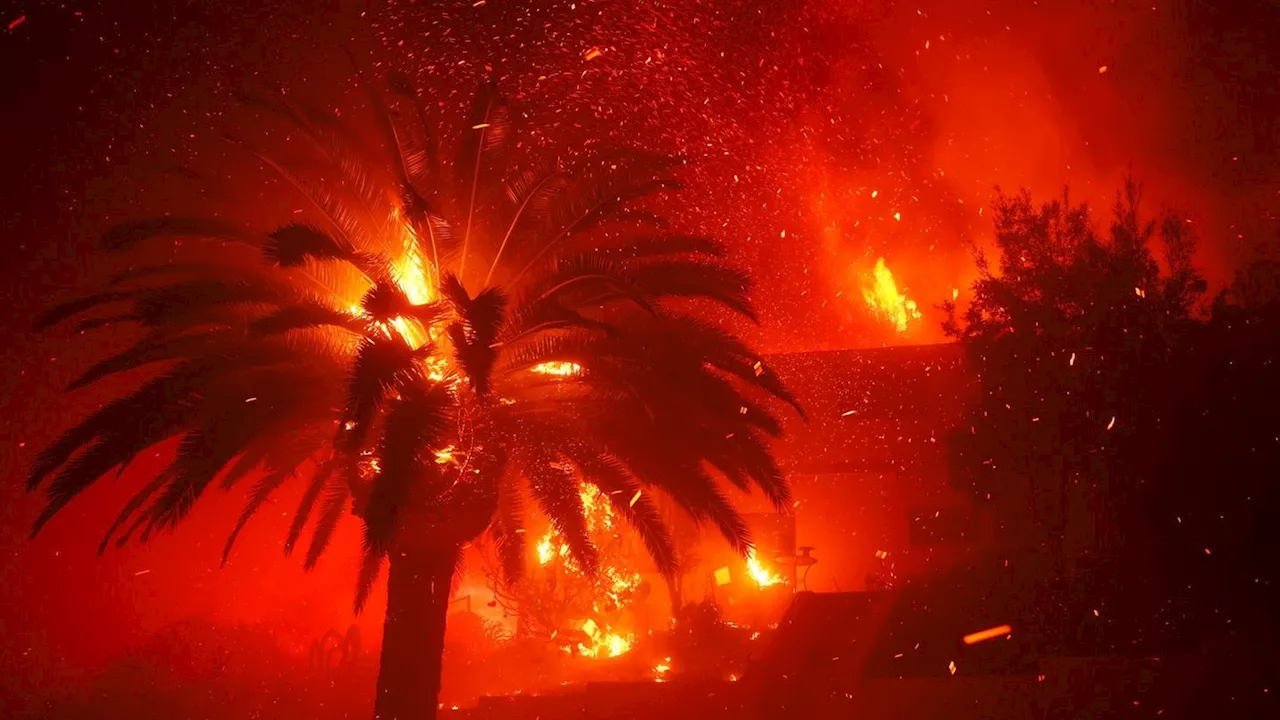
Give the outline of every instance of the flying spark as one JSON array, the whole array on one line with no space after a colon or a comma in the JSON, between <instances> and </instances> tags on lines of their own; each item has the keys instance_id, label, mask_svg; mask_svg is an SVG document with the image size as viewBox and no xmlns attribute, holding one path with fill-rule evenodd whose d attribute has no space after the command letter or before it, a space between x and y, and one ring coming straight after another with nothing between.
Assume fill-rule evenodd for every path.
<instances>
[{"instance_id":1,"label":"flying spark","mask_svg":"<svg viewBox=\"0 0 1280 720\"><path fill-rule=\"evenodd\" d=\"M1010 625L1005 624L969 634L963 637L963 642L967 645L971 645L998 637L1011 635L1012 629Z\"/></svg>"}]
</instances>

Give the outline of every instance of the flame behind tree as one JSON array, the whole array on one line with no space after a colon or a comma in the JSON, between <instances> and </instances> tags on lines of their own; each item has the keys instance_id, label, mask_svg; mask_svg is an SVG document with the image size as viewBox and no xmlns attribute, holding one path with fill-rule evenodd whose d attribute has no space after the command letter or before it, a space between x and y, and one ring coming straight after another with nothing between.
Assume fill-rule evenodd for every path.
<instances>
[{"instance_id":1,"label":"flame behind tree","mask_svg":"<svg viewBox=\"0 0 1280 720\"><path fill-rule=\"evenodd\" d=\"M916 302L906 297L904 293L900 292L893 274L886 265L884 258L878 258L870 276L864 279L862 291L863 298L870 310L878 317L888 322L900 333L906 332L910 322L921 318Z\"/></svg>"}]
</instances>

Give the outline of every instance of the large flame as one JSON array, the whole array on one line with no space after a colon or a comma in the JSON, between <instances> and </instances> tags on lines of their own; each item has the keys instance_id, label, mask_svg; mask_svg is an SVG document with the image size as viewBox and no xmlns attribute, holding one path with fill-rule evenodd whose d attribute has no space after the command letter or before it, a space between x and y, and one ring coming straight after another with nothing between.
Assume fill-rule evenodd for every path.
<instances>
[{"instance_id":1,"label":"large flame","mask_svg":"<svg viewBox=\"0 0 1280 720\"><path fill-rule=\"evenodd\" d=\"M398 227L402 229L402 254L397 262L392 264L397 284L413 304L424 304L436 300L436 294L433 286L429 280L428 263L421 255L419 244L411 226L400 219L397 213L394 219Z\"/></svg>"},{"instance_id":2,"label":"large flame","mask_svg":"<svg viewBox=\"0 0 1280 720\"><path fill-rule=\"evenodd\" d=\"M873 313L891 323L898 332L905 332L911 320L918 320L921 316L915 301L908 298L899 291L893 274L887 267L883 258L878 258L869 279L870 283L864 283L862 290L863 298Z\"/></svg>"}]
</instances>

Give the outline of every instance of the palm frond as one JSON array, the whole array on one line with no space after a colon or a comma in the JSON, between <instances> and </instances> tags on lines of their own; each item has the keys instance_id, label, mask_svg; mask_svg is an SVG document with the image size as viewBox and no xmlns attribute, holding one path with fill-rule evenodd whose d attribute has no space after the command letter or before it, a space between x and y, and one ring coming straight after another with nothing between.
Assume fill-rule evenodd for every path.
<instances>
[{"instance_id":1,"label":"palm frond","mask_svg":"<svg viewBox=\"0 0 1280 720\"><path fill-rule=\"evenodd\" d=\"M393 72L388 75L388 84L392 92L407 100L413 107L416 124L412 131L401 141L401 150L408 179L411 184L420 188L426 186L428 182L438 183L440 179L439 151L437 139L432 131L432 124L428 116L422 97L407 76L402 73Z\"/></svg>"},{"instance_id":2,"label":"palm frond","mask_svg":"<svg viewBox=\"0 0 1280 720\"><path fill-rule=\"evenodd\" d=\"M97 442L67 464L52 480L46 493L46 505L33 524L30 534L33 539L53 516L94 482L128 459L145 449L169 437L176 430L172 427L154 426L135 432L114 434Z\"/></svg>"},{"instance_id":3,"label":"palm frond","mask_svg":"<svg viewBox=\"0 0 1280 720\"><path fill-rule=\"evenodd\" d=\"M276 442L276 437L269 440L255 443L246 448L236 460L226 467L219 485L221 490L231 490L234 485L254 471L265 465L266 459Z\"/></svg>"},{"instance_id":4,"label":"palm frond","mask_svg":"<svg viewBox=\"0 0 1280 720\"><path fill-rule=\"evenodd\" d=\"M102 236L99 243L103 248L112 251L120 251L145 241L161 237L176 238L201 238L254 245L260 243L260 238L242 227L230 222L212 218L174 216L132 220L115 225Z\"/></svg>"},{"instance_id":5,"label":"palm frond","mask_svg":"<svg viewBox=\"0 0 1280 720\"><path fill-rule=\"evenodd\" d=\"M687 298L699 298L713 301L725 306L754 321L759 321L750 300L750 279L746 273L730 266L711 262L681 259L647 262L628 266L628 275L632 282L652 297Z\"/></svg>"},{"instance_id":6,"label":"palm frond","mask_svg":"<svg viewBox=\"0 0 1280 720\"><path fill-rule=\"evenodd\" d=\"M66 320L103 305L127 301L133 298L131 294L115 291L110 292L103 292L54 305L38 315L33 325L34 331L43 331Z\"/></svg>"},{"instance_id":7,"label":"palm frond","mask_svg":"<svg viewBox=\"0 0 1280 720\"><path fill-rule=\"evenodd\" d=\"M700 357L704 362L719 370L759 388L790 405L801 418L807 420L807 414L794 395L788 390L774 371L752 350L741 340L713 322L695 316L667 314L658 318L651 330L655 336L669 339L672 345L683 347Z\"/></svg>"},{"instance_id":8,"label":"palm frond","mask_svg":"<svg viewBox=\"0 0 1280 720\"><path fill-rule=\"evenodd\" d=\"M387 555L386 549L377 547L371 542L366 534L361 557L361 563L357 579L354 606L354 612L358 615L362 612Z\"/></svg>"},{"instance_id":9,"label":"palm frond","mask_svg":"<svg viewBox=\"0 0 1280 720\"><path fill-rule=\"evenodd\" d=\"M508 583L517 583L524 575L527 543L524 524L524 501L518 484L514 478L504 478L498 485L498 502L490 532L499 557L504 577Z\"/></svg>"},{"instance_id":10,"label":"palm frond","mask_svg":"<svg viewBox=\"0 0 1280 720\"><path fill-rule=\"evenodd\" d=\"M278 471L262 477L255 485L250 497L237 520L224 546L221 558L221 564L225 566L235 542L240 533L248 522L269 499L272 494L292 475L292 471Z\"/></svg>"},{"instance_id":11,"label":"palm frond","mask_svg":"<svg viewBox=\"0 0 1280 720\"><path fill-rule=\"evenodd\" d=\"M497 287L486 288L473 298L469 296L457 276L449 274L441 282L441 293L445 300L451 304L458 319L447 327L447 332L454 345L455 358L478 394L483 395L487 394L491 385L492 371L497 355L494 345L504 322L507 298Z\"/></svg>"},{"instance_id":12,"label":"palm frond","mask_svg":"<svg viewBox=\"0 0 1280 720\"><path fill-rule=\"evenodd\" d=\"M590 537L585 518L585 511L580 493L581 482L568 463L542 452L530 452L517 455L520 470L528 482L530 492L536 503L565 541L572 555L585 574L594 575L599 565L598 552Z\"/></svg>"},{"instance_id":13,"label":"palm frond","mask_svg":"<svg viewBox=\"0 0 1280 720\"><path fill-rule=\"evenodd\" d=\"M329 481L326 485L325 498L313 532L303 567L308 570L314 569L321 556L327 548L340 521L347 508L351 494L346 483Z\"/></svg>"},{"instance_id":14,"label":"palm frond","mask_svg":"<svg viewBox=\"0 0 1280 720\"><path fill-rule=\"evenodd\" d=\"M549 222L548 216L557 197L565 192L569 184L569 179L564 173L556 169L535 168L526 169L506 184L507 198L514 209L506 226L506 230L498 246L483 284L488 286L501 262L503 254L509 242L522 228L536 224Z\"/></svg>"},{"instance_id":15,"label":"palm frond","mask_svg":"<svg viewBox=\"0 0 1280 720\"><path fill-rule=\"evenodd\" d=\"M298 303L286 306L254 320L249 325L250 334L259 337L266 337L292 331L326 327L338 328L356 335L363 335L367 330L366 322L353 314L321 304Z\"/></svg>"},{"instance_id":16,"label":"palm frond","mask_svg":"<svg viewBox=\"0 0 1280 720\"><path fill-rule=\"evenodd\" d=\"M415 307L401 287L393 282L376 283L365 293L361 300L361 308L368 316L378 322L386 323L396 318L409 317L415 317Z\"/></svg>"},{"instance_id":17,"label":"palm frond","mask_svg":"<svg viewBox=\"0 0 1280 720\"><path fill-rule=\"evenodd\" d=\"M337 465L337 461L332 459L321 464L310 480L306 489L300 499L299 504L293 516L284 545L284 552L286 556L291 554L309 519L315 504L325 487L330 483Z\"/></svg>"},{"instance_id":18,"label":"palm frond","mask_svg":"<svg viewBox=\"0 0 1280 720\"><path fill-rule=\"evenodd\" d=\"M264 244L263 253L266 260L277 267L300 267L309 259L351 259L355 249L344 241L338 239L314 226L303 223L293 223L274 230L268 236L268 241Z\"/></svg>"},{"instance_id":19,"label":"palm frond","mask_svg":"<svg viewBox=\"0 0 1280 720\"><path fill-rule=\"evenodd\" d=\"M457 275L464 277L470 241L476 233L477 213L481 214L491 198L486 197L486 189L496 186L505 171L512 132L507 104L494 82L488 81L480 86L473 101L457 154L453 167L457 187L456 196L462 204L463 237Z\"/></svg>"},{"instance_id":20,"label":"palm frond","mask_svg":"<svg viewBox=\"0 0 1280 720\"><path fill-rule=\"evenodd\" d=\"M413 349L398 335L367 336L360 342L347 384L347 399L344 414L344 431L340 436L340 447L347 452L352 452L362 447L371 430L374 417L382 406L388 393L403 386L421 375L421 369L416 362Z\"/></svg>"},{"instance_id":21,"label":"palm frond","mask_svg":"<svg viewBox=\"0 0 1280 720\"><path fill-rule=\"evenodd\" d=\"M590 452L574 454L574 460L585 479L601 489L617 513L623 517L639 535L660 574L669 579L674 577L678 565L675 547L670 532L650 494L644 492L644 488L623 462L610 455Z\"/></svg>"},{"instance_id":22,"label":"palm frond","mask_svg":"<svg viewBox=\"0 0 1280 720\"><path fill-rule=\"evenodd\" d=\"M339 234L342 242L358 251L366 250L369 245L369 234L362 224L358 214L342 197L305 179L265 153L248 146L240 140L227 136L227 141L243 149L271 170L293 188L302 197L308 201Z\"/></svg>"},{"instance_id":23,"label":"palm frond","mask_svg":"<svg viewBox=\"0 0 1280 720\"><path fill-rule=\"evenodd\" d=\"M385 217L390 211L389 197L383 190L387 178L378 172L376 166L367 162L368 152L338 117L328 110L313 104L292 102L282 94L277 98L241 94L241 102L249 107L272 114L287 121L291 130L300 133L325 161L329 169L336 170L341 182L359 202L363 211L371 218Z\"/></svg>"},{"instance_id":24,"label":"palm frond","mask_svg":"<svg viewBox=\"0 0 1280 720\"><path fill-rule=\"evenodd\" d=\"M524 276L553 252L558 251L567 238L617 220L633 201L649 196L672 185L663 171L641 165L607 164L606 169L581 177L557 196L557 202L548 212L549 222L530 228L530 236L521 238L517 245L521 253L511 261L523 265L511 282L517 285ZM636 217L654 218L651 214Z\"/></svg>"},{"instance_id":25,"label":"palm frond","mask_svg":"<svg viewBox=\"0 0 1280 720\"><path fill-rule=\"evenodd\" d=\"M654 312L653 297L646 288L636 283L624 266L596 253L584 253L557 257L548 269L524 287L516 314L525 313L535 315L541 310L540 305L550 303L571 307L576 307L589 304L597 306L619 301L627 301L648 312Z\"/></svg>"},{"instance_id":26,"label":"palm frond","mask_svg":"<svg viewBox=\"0 0 1280 720\"><path fill-rule=\"evenodd\" d=\"M76 389L87 386L107 376L136 369L152 363L192 358L206 353L221 345L225 345L231 337L229 333L213 331L169 337L147 338L119 353L97 362L69 384L68 389Z\"/></svg>"},{"instance_id":27,"label":"palm frond","mask_svg":"<svg viewBox=\"0 0 1280 720\"><path fill-rule=\"evenodd\" d=\"M395 534L398 515L409 499L411 487L416 486L426 489L433 485L428 479L438 479L439 472L434 462L424 462L424 457L431 449L439 446L451 418L451 397L447 387L441 383L417 382L402 389L402 399L394 404L387 413L384 432L378 452L381 468L374 478L363 516L366 527L366 542L380 552L385 552ZM444 490L436 482L437 492Z\"/></svg>"},{"instance_id":28,"label":"palm frond","mask_svg":"<svg viewBox=\"0 0 1280 720\"><path fill-rule=\"evenodd\" d=\"M667 484L668 494L695 522L711 522L734 551L744 557L751 547L752 541L751 533L745 521L722 491L717 488L713 480L699 467L689 466L679 472L686 480L678 484Z\"/></svg>"},{"instance_id":29,"label":"palm frond","mask_svg":"<svg viewBox=\"0 0 1280 720\"><path fill-rule=\"evenodd\" d=\"M99 555L104 554L108 545L115 534L152 496L157 491L169 481L169 476L165 473L161 472L134 494L121 510L104 535L97 550Z\"/></svg>"},{"instance_id":30,"label":"palm frond","mask_svg":"<svg viewBox=\"0 0 1280 720\"><path fill-rule=\"evenodd\" d=\"M158 436L161 431L171 431L166 437L175 435L193 418L191 406L184 401L193 385L191 371L176 370L145 383L131 394L108 403L68 430L38 454L29 474L27 486L28 491L33 490L51 473L63 465L74 453L96 441L109 437L115 442L130 443L130 432L138 437L128 446L132 449L139 442ZM121 454L122 462L128 454Z\"/></svg>"}]
</instances>

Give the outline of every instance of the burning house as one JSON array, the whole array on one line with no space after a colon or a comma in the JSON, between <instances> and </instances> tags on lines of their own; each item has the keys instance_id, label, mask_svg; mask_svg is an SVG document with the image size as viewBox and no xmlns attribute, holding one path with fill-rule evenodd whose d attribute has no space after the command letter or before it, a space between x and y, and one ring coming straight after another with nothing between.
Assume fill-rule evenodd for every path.
<instances>
[{"instance_id":1,"label":"burning house","mask_svg":"<svg viewBox=\"0 0 1280 720\"><path fill-rule=\"evenodd\" d=\"M560 660L533 673L527 666L505 689L475 687L479 695L541 695L585 682L633 680L649 684L692 673L714 682L734 682L766 644L767 636L788 611L798 590L835 593L890 589L903 580L945 572L989 546L990 532L966 494L952 487L943 438L960 417L970 385L962 372L959 348L950 344L778 355L765 359L802 401L809 418L789 418L779 457L791 483L794 501L790 514L778 514L759 496L735 497L752 531L755 546L745 559L735 554L712 529L695 527L673 508L667 513L681 556L681 574L671 588L654 570L639 541L592 486L582 489L590 530L602 552L601 572L591 580L577 569L565 543L550 526L534 536L531 575L517 587L504 586L491 564L485 564L485 587L471 592L494 597L486 609L515 638L532 638ZM682 647L681 632L669 632L675 617L684 629L709 619L718 627L717 649ZM475 698L456 697L464 706Z\"/></svg>"}]
</instances>

